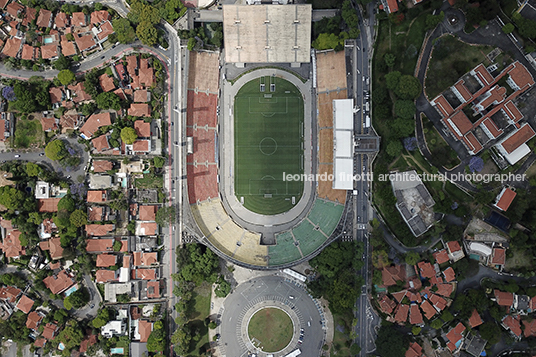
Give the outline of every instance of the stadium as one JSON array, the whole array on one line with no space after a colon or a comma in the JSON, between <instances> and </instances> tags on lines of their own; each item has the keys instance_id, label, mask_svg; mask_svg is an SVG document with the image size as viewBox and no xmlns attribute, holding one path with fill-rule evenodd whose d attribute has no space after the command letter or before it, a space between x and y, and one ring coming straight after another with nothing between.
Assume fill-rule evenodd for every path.
<instances>
[{"instance_id":1,"label":"stadium","mask_svg":"<svg viewBox=\"0 0 536 357\"><path fill-rule=\"evenodd\" d=\"M285 175L300 175L308 177L335 175L345 170L351 176L353 168L341 164L348 158L338 158L342 148L351 148L351 142L335 144L336 126L334 122L334 100L347 100L344 53L327 52L317 53L310 48L312 5L223 5L225 55L208 51L190 52L187 88L186 134L190 143L186 160L189 212L185 213L188 230L187 235L210 247L220 256L237 264L256 269L282 269L310 259L340 235L346 209L348 182L285 180ZM349 110L338 112L353 123L352 102Z\"/></svg>"}]
</instances>

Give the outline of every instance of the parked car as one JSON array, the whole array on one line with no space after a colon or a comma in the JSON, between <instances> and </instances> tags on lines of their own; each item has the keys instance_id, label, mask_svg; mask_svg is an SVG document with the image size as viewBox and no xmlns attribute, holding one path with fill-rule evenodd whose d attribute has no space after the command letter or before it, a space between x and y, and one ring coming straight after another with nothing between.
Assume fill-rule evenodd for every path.
<instances>
[{"instance_id":1,"label":"parked car","mask_svg":"<svg viewBox=\"0 0 536 357\"><path fill-rule=\"evenodd\" d=\"M20 155L16 154L18 155L13 156L16 158L20 158Z\"/></svg>"}]
</instances>

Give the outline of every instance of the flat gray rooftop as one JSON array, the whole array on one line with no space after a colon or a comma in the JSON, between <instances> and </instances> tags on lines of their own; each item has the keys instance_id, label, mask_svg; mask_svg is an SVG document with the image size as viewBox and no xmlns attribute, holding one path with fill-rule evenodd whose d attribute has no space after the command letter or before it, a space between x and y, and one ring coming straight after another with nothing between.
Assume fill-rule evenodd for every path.
<instances>
[{"instance_id":1,"label":"flat gray rooftop","mask_svg":"<svg viewBox=\"0 0 536 357\"><path fill-rule=\"evenodd\" d=\"M226 62L231 63L310 63L310 55L312 5L306 4L304 5L223 5L223 16L224 38Z\"/></svg>"}]
</instances>

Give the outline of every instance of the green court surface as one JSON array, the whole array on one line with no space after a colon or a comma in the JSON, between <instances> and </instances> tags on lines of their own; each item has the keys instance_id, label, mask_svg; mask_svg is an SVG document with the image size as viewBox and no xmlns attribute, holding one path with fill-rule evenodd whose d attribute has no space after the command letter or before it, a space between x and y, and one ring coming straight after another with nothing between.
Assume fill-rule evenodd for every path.
<instances>
[{"instance_id":1,"label":"green court surface","mask_svg":"<svg viewBox=\"0 0 536 357\"><path fill-rule=\"evenodd\" d=\"M295 175L303 174L303 141L304 125L303 98L298 89L291 83L281 78L268 76L255 79L243 85L235 97L234 120L234 133L235 139L234 164L235 194L248 210L261 214L271 215L289 211L299 200L303 192L303 181L284 181L283 173ZM271 84L276 84L273 89Z\"/></svg>"},{"instance_id":2,"label":"green court surface","mask_svg":"<svg viewBox=\"0 0 536 357\"><path fill-rule=\"evenodd\" d=\"M320 227L320 230L329 236L331 235L337 226L342 214L344 210L344 206L339 204L335 204L332 202L326 202L320 199L316 199L313 207L308 216L308 219L316 225Z\"/></svg>"},{"instance_id":3,"label":"green court surface","mask_svg":"<svg viewBox=\"0 0 536 357\"><path fill-rule=\"evenodd\" d=\"M299 242L299 246L304 256L308 255L314 251L324 243L328 238L320 231L315 229L315 228L309 221L305 219L297 226L292 230L294 236Z\"/></svg>"},{"instance_id":4,"label":"green court surface","mask_svg":"<svg viewBox=\"0 0 536 357\"><path fill-rule=\"evenodd\" d=\"M291 232L288 231L283 233L276 235L276 240L277 244L269 247L269 259L268 266L276 266L293 262L301 258L302 258L300 252L296 246Z\"/></svg>"}]
</instances>

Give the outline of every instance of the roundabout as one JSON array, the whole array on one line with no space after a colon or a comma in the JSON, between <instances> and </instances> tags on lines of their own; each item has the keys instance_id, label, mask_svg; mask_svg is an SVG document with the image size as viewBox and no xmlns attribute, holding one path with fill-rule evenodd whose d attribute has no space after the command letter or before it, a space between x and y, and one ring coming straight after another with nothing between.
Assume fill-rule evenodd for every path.
<instances>
[{"instance_id":1,"label":"roundabout","mask_svg":"<svg viewBox=\"0 0 536 357\"><path fill-rule=\"evenodd\" d=\"M250 356L255 354L259 357L283 357L299 348L303 356L319 356L324 342L323 316L317 304L302 287L283 277L272 275L253 279L239 285L226 300L218 315L221 322L217 329L221 336L218 346L221 355L232 356Z\"/></svg>"}]
</instances>

